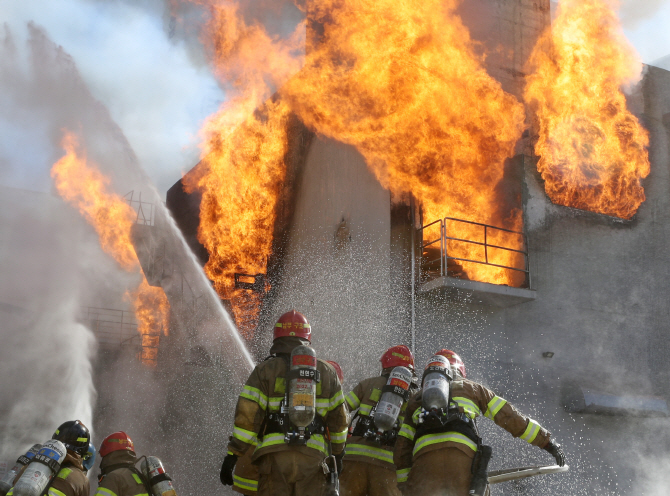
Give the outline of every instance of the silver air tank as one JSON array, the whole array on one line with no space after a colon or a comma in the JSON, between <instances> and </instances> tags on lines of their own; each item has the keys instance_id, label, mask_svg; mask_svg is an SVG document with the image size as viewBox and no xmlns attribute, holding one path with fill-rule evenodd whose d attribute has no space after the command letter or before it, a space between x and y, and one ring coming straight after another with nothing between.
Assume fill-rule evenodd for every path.
<instances>
[{"instance_id":1,"label":"silver air tank","mask_svg":"<svg viewBox=\"0 0 670 496\"><path fill-rule=\"evenodd\" d=\"M66 449L63 443L57 440L52 439L44 443L41 448L28 465L19 479L14 486L13 491L13 496L38 496L42 495L49 485L54 476L58 473L60 466L66 457Z\"/></svg>"},{"instance_id":2,"label":"silver air tank","mask_svg":"<svg viewBox=\"0 0 670 496\"><path fill-rule=\"evenodd\" d=\"M288 413L290 421L293 425L299 428L305 428L314 420L316 411L316 380L317 360L315 350L308 346L302 345L295 348L291 354L290 371L297 371L293 373L289 373L290 380L288 386Z\"/></svg>"},{"instance_id":3,"label":"silver air tank","mask_svg":"<svg viewBox=\"0 0 670 496\"><path fill-rule=\"evenodd\" d=\"M0 496L4 496L13 486L13 481L20 472L23 467L29 464L42 446L41 444L35 444L23 455L22 455L17 459L15 464L5 475L0 482Z\"/></svg>"},{"instance_id":4,"label":"silver air tank","mask_svg":"<svg viewBox=\"0 0 670 496\"><path fill-rule=\"evenodd\" d=\"M141 461L141 470L145 477L148 481L154 496L178 496L173 485L172 480L165 471L162 463L159 458L152 456L148 456Z\"/></svg>"},{"instance_id":5,"label":"silver air tank","mask_svg":"<svg viewBox=\"0 0 670 496\"><path fill-rule=\"evenodd\" d=\"M449 361L444 357L440 355L435 355L429 361L424 371L422 385L422 405L423 409L428 411L442 409L448 409L449 403L450 382L452 379L452 374Z\"/></svg>"},{"instance_id":6,"label":"silver air tank","mask_svg":"<svg viewBox=\"0 0 670 496\"><path fill-rule=\"evenodd\" d=\"M392 430L397 422L403 403L407 398L412 377L411 371L405 367L397 366L393 370L389 376L386 386L382 390L382 395L376 407L373 418L376 428L381 432Z\"/></svg>"}]
</instances>

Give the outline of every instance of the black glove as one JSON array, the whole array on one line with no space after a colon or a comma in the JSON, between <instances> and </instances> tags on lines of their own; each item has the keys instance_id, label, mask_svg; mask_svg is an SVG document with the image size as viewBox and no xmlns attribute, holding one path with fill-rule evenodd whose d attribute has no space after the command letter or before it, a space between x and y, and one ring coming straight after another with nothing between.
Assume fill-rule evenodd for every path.
<instances>
[{"instance_id":1,"label":"black glove","mask_svg":"<svg viewBox=\"0 0 670 496\"><path fill-rule=\"evenodd\" d=\"M228 454L224 459L221 469L220 474L220 480L223 485L227 485L229 486L233 485L233 471L238 458L238 456L234 454Z\"/></svg>"},{"instance_id":2,"label":"black glove","mask_svg":"<svg viewBox=\"0 0 670 496\"><path fill-rule=\"evenodd\" d=\"M557 465L563 467L565 464L565 456L562 450L560 445L550 441L543 449L552 455L556 460Z\"/></svg>"},{"instance_id":3,"label":"black glove","mask_svg":"<svg viewBox=\"0 0 670 496\"><path fill-rule=\"evenodd\" d=\"M343 461L344 451L343 451L339 454L334 456L336 464L338 475L342 473L343 467Z\"/></svg>"}]
</instances>

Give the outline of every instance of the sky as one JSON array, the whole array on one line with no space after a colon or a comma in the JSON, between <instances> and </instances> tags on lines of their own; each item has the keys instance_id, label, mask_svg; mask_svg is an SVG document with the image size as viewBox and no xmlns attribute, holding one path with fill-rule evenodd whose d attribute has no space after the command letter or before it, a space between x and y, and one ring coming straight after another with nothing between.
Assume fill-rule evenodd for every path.
<instances>
[{"instance_id":1,"label":"sky","mask_svg":"<svg viewBox=\"0 0 670 496\"><path fill-rule=\"evenodd\" d=\"M24 49L28 35L27 23L31 21L44 30L48 37L70 54L91 94L105 106L133 148L141 165L153 181L161 195L199 160L198 132L205 118L215 112L225 97L199 51L177 34L162 0L0 0L0 39L3 26L10 30L19 50ZM22 188L49 191L47 162L54 154L46 148L53 146L41 139L39 125L19 124L7 118L7 113L0 108L0 184ZM670 71L670 59L659 60L670 54L670 0L623 0L620 13L626 34L645 63L657 63Z\"/></svg>"}]
</instances>

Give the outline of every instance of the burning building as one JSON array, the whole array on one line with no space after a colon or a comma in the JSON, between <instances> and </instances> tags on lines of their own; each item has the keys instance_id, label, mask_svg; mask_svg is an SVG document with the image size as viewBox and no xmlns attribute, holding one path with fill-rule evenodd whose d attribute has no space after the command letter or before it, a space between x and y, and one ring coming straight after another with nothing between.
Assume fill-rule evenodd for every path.
<instances>
[{"instance_id":1,"label":"burning building","mask_svg":"<svg viewBox=\"0 0 670 496\"><path fill-rule=\"evenodd\" d=\"M338 361L344 369L345 389L361 377L378 372L377 358L389 344L411 343L420 364L439 348L453 348L465 359L469 376L486 384L540 420L563 443L572 467L570 474L501 489L502 493L625 494L645 487L645 474L630 468L629 450L654 454L649 440L665 426L670 362L665 336L669 219L667 159L670 136L670 72L648 66L640 83L625 96L620 87L635 80L635 65L615 37L593 38L616 29L595 32L579 23L591 15L610 28L612 10L579 12L575 3L566 1L553 22L549 0L425 1L415 19L402 10L409 6L381 2L354 12L341 3L309 13L305 62L299 71L291 64L276 72L278 91L242 102L243 117L233 123L225 112L209 120L202 160L168 191L167 207L257 360L269 349L272 323L285 310L295 308L306 314L313 327L313 343L320 356ZM169 374L164 393L176 407L159 418L166 432L190 432L202 445L179 444L215 453L226 434L234 400L222 385L240 360L224 343L200 343L198 336L216 336L218 320L200 322L202 307L181 303L181 320L162 341L156 374ZM178 236L170 230L135 228L134 246L149 284L163 287L173 309L179 306L194 270ZM536 464L537 454L482 426L495 451L493 469ZM202 481L217 468L188 464L188 478ZM439 8L442 15L431 25L423 9ZM223 14L214 12L210 29L219 30ZM215 487L213 483L192 482L200 493ZM219 303L208 296L207 308L214 312ZM166 447L178 434L162 434ZM216 405L213 392L230 402ZM200 430L190 420L207 418ZM386 11L384 22L370 21ZM293 51L293 38L282 54Z\"/></svg>"}]
</instances>

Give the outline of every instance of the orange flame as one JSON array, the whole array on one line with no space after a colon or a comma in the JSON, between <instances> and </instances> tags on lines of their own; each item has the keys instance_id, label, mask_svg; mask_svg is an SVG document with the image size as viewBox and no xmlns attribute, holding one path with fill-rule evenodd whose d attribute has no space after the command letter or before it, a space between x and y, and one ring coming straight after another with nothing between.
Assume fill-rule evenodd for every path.
<instances>
[{"instance_id":1,"label":"orange flame","mask_svg":"<svg viewBox=\"0 0 670 496\"><path fill-rule=\"evenodd\" d=\"M62 146L67 154L53 165L51 172L51 176L61 197L76 208L94 228L98 234L103 251L110 255L128 272L138 269L138 261L130 238L131 228L135 221L136 214L128 204L110 191L110 181L97 168L87 166L87 159L75 134L66 131L62 141Z\"/></svg>"},{"instance_id":2,"label":"orange flame","mask_svg":"<svg viewBox=\"0 0 670 496\"><path fill-rule=\"evenodd\" d=\"M203 155L206 168L200 168L196 181L189 177L187 188L204 192L199 238L212 255L206 269L222 297L230 297L234 271L263 272L271 247L276 196L284 178L285 119L292 110L314 131L357 147L382 184L394 193L411 192L421 201L427 221L452 216L522 230L521 210L500 203L494 190L502 178L504 159L513 155L515 143L521 135L524 115L522 106L485 72L482 60L475 55L468 32L456 14L457 0L431 0L399 3L388 0L314 1L307 8L308 26L323 26L323 35L308 36L306 66L296 71L302 60L294 54L295 32L288 42L268 37L257 25L247 26L236 8L225 2L192 1L211 6L212 18L203 34L218 75L240 91L205 127L206 143ZM488 282L521 284L510 270L466 263L462 264L471 277ZM484 260L483 250L463 243L450 242L450 256ZM484 235L478 229L462 223L451 228L450 236L477 240ZM271 85L280 86L281 100L266 102L261 117L253 111L259 98L268 98ZM519 254L500 251L491 255L499 265L519 266ZM497 233L498 243L515 249L524 247L520 236ZM267 53L277 57L270 67ZM277 67L286 68L269 77ZM296 73L282 85L289 73Z\"/></svg>"},{"instance_id":3,"label":"orange flame","mask_svg":"<svg viewBox=\"0 0 670 496\"><path fill-rule=\"evenodd\" d=\"M55 163L51 170L51 174L58 192L64 200L76 207L98 234L103 251L112 256L122 268L130 272L136 271L140 266L131 240L131 230L136 218L136 214L132 207L110 189L110 181L93 165L89 165L85 153L82 149L74 133L66 131L61 144L66 152L65 156ZM142 349L141 360L148 365L156 366L156 354L161 327L167 333L169 306L163 289L149 286L143 274L140 286L132 294L132 301L139 324L137 329L142 335Z\"/></svg>"},{"instance_id":4,"label":"orange flame","mask_svg":"<svg viewBox=\"0 0 670 496\"><path fill-rule=\"evenodd\" d=\"M237 4L202 0L192 0L197 4L209 6L210 18L203 31L203 38L214 64L214 72L226 86L229 99L217 114L209 118L202 131L204 141L201 166L183 179L186 191L202 191L202 198L198 238L211 255L204 269L221 297L230 300L238 328L248 339L252 336L260 306L260 295L234 288L234 273L256 274L267 272L267 258L271 253L277 200L286 172L284 159L287 149L287 119L291 110L281 100L265 101L272 95L273 87L281 84L300 67L302 56L300 50L304 44L304 26L300 25L286 41L269 36L259 24L247 25Z\"/></svg>"},{"instance_id":5,"label":"orange flame","mask_svg":"<svg viewBox=\"0 0 670 496\"><path fill-rule=\"evenodd\" d=\"M426 223L448 216L521 230L521 210L501 204L494 190L503 177L505 159L513 155L515 145L523 130L524 112L522 105L485 72L482 59L475 55L469 33L456 13L457 0L423 0L419 2L399 2L388 0L365 0L347 1L324 0L314 3L309 15L323 27L323 37L308 39L308 54L305 67L281 89L281 94L305 123L320 133L355 146L362 154L380 182L394 193L412 192L422 204ZM465 263L464 268L470 277L481 281L510 284L514 278L510 271L482 265ZM449 245L450 256L484 261L483 249L452 241ZM466 224L453 224L449 236L476 240L483 237L483 231ZM517 255L500 251L495 262L512 266L517 265ZM513 234L506 246L522 248L522 240Z\"/></svg>"},{"instance_id":6,"label":"orange flame","mask_svg":"<svg viewBox=\"0 0 670 496\"><path fill-rule=\"evenodd\" d=\"M132 303L138 323L138 331L142 336L142 346L141 359L143 363L153 366L157 365L157 356L159 341L161 333L168 335L169 317L169 304L166 296L162 288L150 286L143 274L141 283L135 291L125 293Z\"/></svg>"},{"instance_id":7,"label":"orange flame","mask_svg":"<svg viewBox=\"0 0 670 496\"><path fill-rule=\"evenodd\" d=\"M534 151L539 157L538 168L545 182L546 192L554 203L627 219L631 218L645 199L641 179L647 176L650 168L647 150L649 139L647 132L627 108L622 86L635 82L641 74L641 63L624 36L612 2L605 0L562 0L552 28L543 34L530 59L530 74L524 97L534 112L539 135Z\"/></svg>"}]
</instances>

